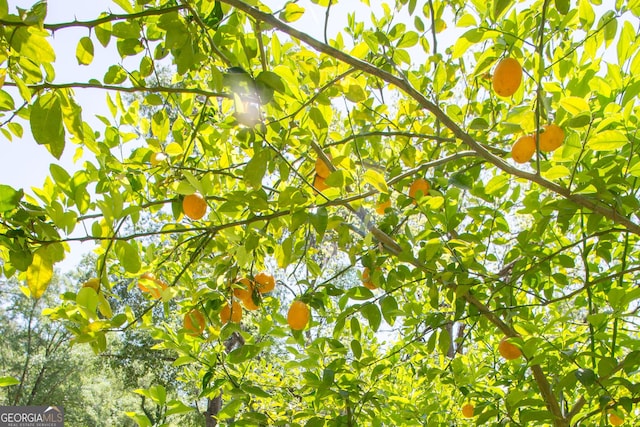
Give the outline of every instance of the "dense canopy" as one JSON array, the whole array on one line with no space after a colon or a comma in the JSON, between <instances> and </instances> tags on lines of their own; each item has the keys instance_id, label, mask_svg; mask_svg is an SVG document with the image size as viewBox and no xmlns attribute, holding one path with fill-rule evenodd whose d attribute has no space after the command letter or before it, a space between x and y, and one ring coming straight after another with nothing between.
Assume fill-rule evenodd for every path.
<instances>
[{"instance_id":1,"label":"dense canopy","mask_svg":"<svg viewBox=\"0 0 640 427\"><path fill-rule=\"evenodd\" d=\"M149 413L128 413L140 426L177 424L184 414L199 412L205 425L372 426L463 425L549 426L636 425L640 419L639 248L640 106L640 1L560 0L295 1L223 0L114 0L92 19L53 23L46 14L62 4L39 2L24 10L0 1L0 127L3 151L32 137L50 160L49 176L39 188L21 189L0 183L0 257L5 287L12 283L35 300L46 294L54 269L80 241L96 243L94 267L43 314L64 325L84 351L107 352L112 338L135 330L150 336L151 348L179 370L179 386L169 395L161 385L134 390L158 407L163 416L153 421ZM70 65L55 62L60 50L74 48L78 67L106 66L87 80L77 80ZM56 36L78 28L86 30L73 47L56 45ZM78 95L89 91L93 102L82 104ZM60 161L70 152L75 163Z\"/></svg>"}]
</instances>

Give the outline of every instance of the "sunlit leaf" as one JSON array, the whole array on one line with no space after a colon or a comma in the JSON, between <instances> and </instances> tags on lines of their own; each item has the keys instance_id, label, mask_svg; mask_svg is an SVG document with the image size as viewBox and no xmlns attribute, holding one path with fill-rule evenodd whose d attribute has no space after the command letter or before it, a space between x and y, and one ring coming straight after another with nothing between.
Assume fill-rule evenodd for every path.
<instances>
[{"instance_id":1,"label":"sunlit leaf","mask_svg":"<svg viewBox=\"0 0 640 427\"><path fill-rule=\"evenodd\" d=\"M594 134L587 142L587 147L596 151L612 151L621 148L629 142L627 136L622 132L618 130L606 130Z\"/></svg>"},{"instance_id":2,"label":"sunlit leaf","mask_svg":"<svg viewBox=\"0 0 640 427\"><path fill-rule=\"evenodd\" d=\"M76 50L76 57L79 64L84 65L88 65L92 62L94 55L94 47L91 38L87 37L82 37L78 43Z\"/></svg>"},{"instance_id":3,"label":"sunlit leaf","mask_svg":"<svg viewBox=\"0 0 640 427\"><path fill-rule=\"evenodd\" d=\"M53 261L50 253L44 249L40 249L34 253L32 262L26 272L27 284L32 298L39 299L44 294L53 276Z\"/></svg>"},{"instance_id":4,"label":"sunlit leaf","mask_svg":"<svg viewBox=\"0 0 640 427\"><path fill-rule=\"evenodd\" d=\"M295 3L290 2L286 4L284 10L280 14L280 19L286 22L293 22L299 19L304 15L305 9Z\"/></svg>"}]
</instances>

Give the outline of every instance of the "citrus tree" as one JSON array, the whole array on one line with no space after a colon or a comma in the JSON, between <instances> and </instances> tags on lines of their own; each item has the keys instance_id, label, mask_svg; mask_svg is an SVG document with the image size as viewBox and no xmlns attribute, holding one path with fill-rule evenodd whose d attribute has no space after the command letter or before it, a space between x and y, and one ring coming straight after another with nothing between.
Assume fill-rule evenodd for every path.
<instances>
[{"instance_id":1,"label":"citrus tree","mask_svg":"<svg viewBox=\"0 0 640 427\"><path fill-rule=\"evenodd\" d=\"M185 386L198 389L199 397L168 399L162 386L135 391L165 409L164 416L193 411L204 412L207 425L474 425L633 425L639 419L638 250L638 127L640 79L639 1L541 0L348 2L328 0L272 2L253 0L118 0L92 21L48 22L46 2L16 12L0 0L1 130L7 139L20 139L27 129L53 160L74 149L79 169L52 162L48 180L32 193L0 185L2 273L20 278L23 292L38 300L45 293L55 264L65 258L71 241L96 242L95 278L62 295L61 304L45 312L98 353L107 350L110 335L138 328L154 338L153 348L169 352ZM101 75L83 82L56 74L53 35L77 27L87 29L75 47L78 64L88 65L114 45L117 55ZM108 112L92 127L75 95L81 89L106 97ZM128 283L128 292L144 296L143 304L128 305L113 283ZM152 425L149 416L130 414L140 425ZM171 83L158 75L169 66Z\"/></svg>"}]
</instances>

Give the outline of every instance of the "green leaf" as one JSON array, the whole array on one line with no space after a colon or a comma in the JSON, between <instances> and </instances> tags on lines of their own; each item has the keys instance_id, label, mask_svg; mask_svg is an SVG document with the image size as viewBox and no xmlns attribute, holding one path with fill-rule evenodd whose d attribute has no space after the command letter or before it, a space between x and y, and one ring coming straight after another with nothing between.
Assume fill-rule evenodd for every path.
<instances>
[{"instance_id":1,"label":"green leaf","mask_svg":"<svg viewBox=\"0 0 640 427\"><path fill-rule=\"evenodd\" d=\"M634 52L634 48L635 42L637 36L636 31L633 26L630 22L625 20L622 27L621 33L618 40L617 47L618 64L623 64L630 56Z\"/></svg>"},{"instance_id":2,"label":"green leaf","mask_svg":"<svg viewBox=\"0 0 640 427\"><path fill-rule=\"evenodd\" d=\"M37 64L51 63L55 61L56 56L54 51L47 39L40 35L35 33L37 29L30 27L21 27L16 29L10 39L11 46L23 56L32 60Z\"/></svg>"},{"instance_id":3,"label":"green leaf","mask_svg":"<svg viewBox=\"0 0 640 427\"><path fill-rule=\"evenodd\" d=\"M419 39L419 34L413 31L408 31L401 36L396 47L399 48L409 48L414 46L418 43Z\"/></svg>"},{"instance_id":4,"label":"green leaf","mask_svg":"<svg viewBox=\"0 0 640 427\"><path fill-rule=\"evenodd\" d=\"M8 185L0 184L0 212L7 212L17 208L24 194L22 190L16 190L9 186Z\"/></svg>"},{"instance_id":5,"label":"green leaf","mask_svg":"<svg viewBox=\"0 0 640 427\"><path fill-rule=\"evenodd\" d=\"M284 81L279 75L273 72L267 71L262 71L256 78L256 82L260 82L264 84L277 92L284 93L286 89Z\"/></svg>"},{"instance_id":6,"label":"green leaf","mask_svg":"<svg viewBox=\"0 0 640 427\"><path fill-rule=\"evenodd\" d=\"M138 251L134 245L125 241L121 240L116 243L115 248L116 255L120 263L128 273L135 273L139 272L141 267L141 263Z\"/></svg>"},{"instance_id":7,"label":"green leaf","mask_svg":"<svg viewBox=\"0 0 640 427\"><path fill-rule=\"evenodd\" d=\"M570 0L555 0L555 5L556 9L560 14L565 15L569 12L570 8Z\"/></svg>"},{"instance_id":8,"label":"green leaf","mask_svg":"<svg viewBox=\"0 0 640 427\"><path fill-rule=\"evenodd\" d=\"M393 325L397 316L398 306L396 299L391 295L387 295L380 301L380 305L382 312L382 314L385 320L389 325Z\"/></svg>"},{"instance_id":9,"label":"green leaf","mask_svg":"<svg viewBox=\"0 0 640 427\"><path fill-rule=\"evenodd\" d=\"M121 66L117 65L111 65L108 70L104 77L104 83L109 84L119 84L125 81L127 77L127 73L125 71Z\"/></svg>"},{"instance_id":10,"label":"green leaf","mask_svg":"<svg viewBox=\"0 0 640 427\"><path fill-rule=\"evenodd\" d=\"M76 49L76 57L79 65L88 65L92 62L94 55L94 46L92 40L88 37L82 37L79 42Z\"/></svg>"},{"instance_id":11,"label":"green leaf","mask_svg":"<svg viewBox=\"0 0 640 427\"><path fill-rule=\"evenodd\" d=\"M575 373L576 378L585 386L589 386L593 385L596 381L596 375L594 371L590 369L578 369Z\"/></svg>"},{"instance_id":12,"label":"green leaf","mask_svg":"<svg viewBox=\"0 0 640 427\"><path fill-rule=\"evenodd\" d=\"M39 299L45 292L53 276L53 261L50 252L41 248L34 253L32 262L26 272L27 283L30 294L34 299Z\"/></svg>"},{"instance_id":13,"label":"green leaf","mask_svg":"<svg viewBox=\"0 0 640 427\"><path fill-rule=\"evenodd\" d=\"M589 105L585 99L579 97L573 96L562 98L559 102L561 107L570 114L574 116L578 116L586 112L590 114L590 109Z\"/></svg>"},{"instance_id":14,"label":"green leaf","mask_svg":"<svg viewBox=\"0 0 640 427\"><path fill-rule=\"evenodd\" d=\"M94 30L96 37L103 47L107 47L110 41L112 32L112 24L109 22L95 27Z\"/></svg>"},{"instance_id":15,"label":"green leaf","mask_svg":"<svg viewBox=\"0 0 640 427\"><path fill-rule=\"evenodd\" d=\"M4 90L0 90L0 111L10 111L15 109L15 104L13 99L11 95L5 91Z\"/></svg>"},{"instance_id":16,"label":"green leaf","mask_svg":"<svg viewBox=\"0 0 640 427\"><path fill-rule=\"evenodd\" d=\"M371 185L379 191L383 193L388 193L389 191L384 176L380 173L372 169L368 169L365 173L363 177L365 182Z\"/></svg>"},{"instance_id":17,"label":"green leaf","mask_svg":"<svg viewBox=\"0 0 640 427\"><path fill-rule=\"evenodd\" d=\"M286 22L293 22L301 18L304 13L305 9L295 3L290 2L286 5L284 10L279 15L280 19Z\"/></svg>"},{"instance_id":18,"label":"green leaf","mask_svg":"<svg viewBox=\"0 0 640 427\"><path fill-rule=\"evenodd\" d=\"M89 313L88 317L92 318L96 318L96 310L98 306L99 302L98 295L94 289L90 287L82 287L78 292L76 298L76 302L78 306L84 309Z\"/></svg>"},{"instance_id":19,"label":"green leaf","mask_svg":"<svg viewBox=\"0 0 640 427\"><path fill-rule=\"evenodd\" d=\"M350 101L356 103L366 100L368 96L365 90L358 84L350 84L345 94L346 98Z\"/></svg>"},{"instance_id":20,"label":"green leaf","mask_svg":"<svg viewBox=\"0 0 640 427\"><path fill-rule=\"evenodd\" d=\"M374 332L377 331L381 323L382 318L381 313L377 305L373 304L366 304L361 308L361 312L364 318L368 321L369 325Z\"/></svg>"},{"instance_id":21,"label":"green leaf","mask_svg":"<svg viewBox=\"0 0 640 427\"><path fill-rule=\"evenodd\" d=\"M14 385L20 384L20 380L16 378L9 376L2 376L4 377L0 377L0 387L6 387Z\"/></svg>"},{"instance_id":22,"label":"green leaf","mask_svg":"<svg viewBox=\"0 0 640 427\"><path fill-rule=\"evenodd\" d=\"M0 19L4 19L8 14L8 5L7 0L0 0Z\"/></svg>"},{"instance_id":23,"label":"green leaf","mask_svg":"<svg viewBox=\"0 0 640 427\"><path fill-rule=\"evenodd\" d=\"M627 136L619 130L605 130L593 135L587 142L587 147L595 151L612 151L621 148L629 142Z\"/></svg>"},{"instance_id":24,"label":"green leaf","mask_svg":"<svg viewBox=\"0 0 640 427\"><path fill-rule=\"evenodd\" d=\"M585 30L591 28L595 20L595 14L589 0L579 0L579 4L578 11L579 19L581 23Z\"/></svg>"},{"instance_id":25,"label":"green leaf","mask_svg":"<svg viewBox=\"0 0 640 427\"><path fill-rule=\"evenodd\" d=\"M135 11L132 5L131 4L130 0L113 0L114 3L121 7L124 11L128 13L132 13Z\"/></svg>"},{"instance_id":26,"label":"green leaf","mask_svg":"<svg viewBox=\"0 0 640 427\"><path fill-rule=\"evenodd\" d=\"M438 348L442 354L446 355L449 351L451 343L451 337L448 330L446 328L442 328L439 335L438 342Z\"/></svg>"},{"instance_id":27,"label":"green leaf","mask_svg":"<svg viewBox=\"0 0 640 427\"><path fill-rule=\"evenodd\" d=\"M513 0L494 0L493 17L494 21L499 21L502 17L503 13L507 11L511 4L512 4Z\"/></svg>"},{"instance_id":28,"label":"green leaf","mask_svg":"<svg viewBox=\"0 0 640 427\"><path fill-rule=\"evenodd\" d=\"M268 150L262 150L255 153L244 169L243 178L252 188L261 188L263 178L266 172L267 166L270 156Z\"/></svg>"},{"instance_id":29,"label":"green leaf","mask_svg":"<svg viewBox=\"0 0 640 427\"><path fill-rule=\"evenodd\" d=\"M195 409L191 407L186 405L181 401L175 400L168 401L166 415L168 416L176 414L181 414L195 411Z\"/></svg>"},{"instance_id":30,"label":"green leaf","mask_svg":"<svg viewBox=\"0 0 640 427\"><path fill-rule=\"evenodd\" d=\"M31 108L30 113L30 124L32 135L38 144L45 145L52 155L59 160L65 147L65 134L63 124L63 116L59 98L53 93L46 93L38 98Z\"/></svg>"},{"instance_id":31,"label":"green leaf","mask_svg":"<svg viewBox=\"0 0 640 427\"><path fill-rule=\"evenodd\" d=\"M97 294L98 300L98 309L103 316L108 319L112 318L113 316L113 312L110 305L109 301L105 297L103 292L101 292Z\"/></svg>"},{"instance_id":32,"label":"green leaf","mask_svg":"<svg viewBox=\"0 0 640 427\"><path fill-rule=\"evenodd\" d=\"M509 177L504 174L500 174L502 175L497 175L490 179L486 185L485 190L486 194L490 195L499 196L503 194L508 188L509 182Z\"/></svg>"}]
</instances>

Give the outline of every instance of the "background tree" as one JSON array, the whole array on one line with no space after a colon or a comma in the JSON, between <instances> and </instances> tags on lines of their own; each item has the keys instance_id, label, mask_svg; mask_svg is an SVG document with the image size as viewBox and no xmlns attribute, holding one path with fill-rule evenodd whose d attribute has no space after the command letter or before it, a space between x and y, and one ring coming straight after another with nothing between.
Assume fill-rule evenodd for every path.
<instances>
[{"instance_id":1,"label":"background tree","mask_svg":"<svg viewBox=\"0 0 640 427\"><path fill-rule=\"evenodd\" d=\"M203 412L199 399L223 399L209 415L233 425L432 425L462 423L481 425L603 425L637 421L638 384L637 281L638 200L637 196L638 26L640 6L634 1L603 5L596 1L445 1L373 3L368 20L356 18L357 3L320 0L272 5L238 0L115 2L123 13L108 13L87 22L46 23L46 2L12 15L0 0L4 78L2 133L20 138L25 119L35 139L57 158L72 144L90 159L75 173L52 163L51 178L32 194L0 186L3 273L27 281L23 291L37 300L45 294L54 264L64 257L68 241L97 241L94 275L102 286L68 295L51 316L66 322L75 339L105 353L113 336L132 330L147 331L154 340L153 349L173 353L185 390L199 389L198 397L186 393L168 401L164 385L151 385L138 393L166 410L161 422L182 411ZM114 43L120 56L101 77L85 82L54 82L54 51L48 40L52 33L73 27L87 28L76 49L78 64L89 64L102 46ZM106 92L110 117L99 117L104 129L90 128L72 92L80 88ZM295 323L292 317L288 309L295 299L311 308L311 319L301 332ZM173 68L171 87L144 80L169 62ZM265 271L276 277L278 292L261 292L257 274ZM325 18L321 35L304 30L310 11ZM328 28L338 15L347 16L346 29L333 33ZM152 413L134 415L140 426L159 421ZM145 98L124 103L123 93L143 93ZM120 290L123 285L141 301L139 307Z\"/></svg>"}]
</instances>

